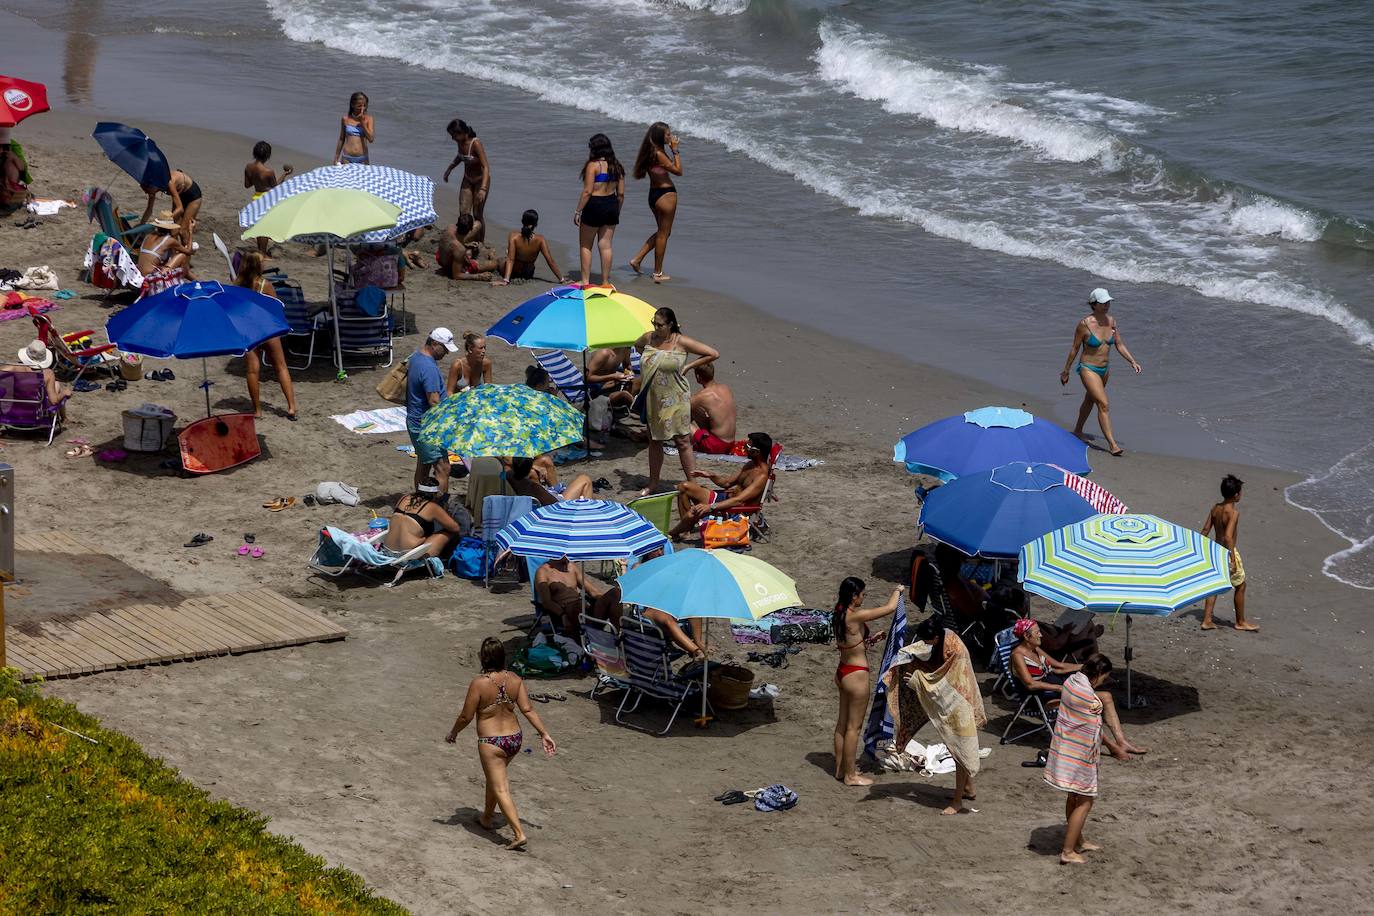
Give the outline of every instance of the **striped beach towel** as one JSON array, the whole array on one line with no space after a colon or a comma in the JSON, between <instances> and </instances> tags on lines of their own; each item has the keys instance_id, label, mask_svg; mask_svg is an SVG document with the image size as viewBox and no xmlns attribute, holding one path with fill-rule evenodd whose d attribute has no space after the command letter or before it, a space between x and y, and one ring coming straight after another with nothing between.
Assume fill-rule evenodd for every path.
<instances>
[{"instance_id":1,"label":"striped beach towel","mask_svg":"<svg viewBox=\"0 0 1374 916\"><path fill-rule=\"evenodd\" d=\"M870 756L876 758L878 743L886 741L890 742L894 735L894 725L887 697L888 690L885 677L892 665L898 650L905 644L905 634L907 619L905 595L899 599L888 634L881 665L878 670L877 684L864 737L864 750Z\"/></svg>"},{"instance_id":2,"label":"striped beach towel","mask_svg":"<svg viewBox=\"0 0 1374 916\"><path fill-rule=\"evenodd\" d=\"M1064 485L1084 498L1101 514L1124 514L1129 511L1127 506L1110 492L1096 483L1086 478L1068 471L1064 470Z\"/></svg>"},{"instance_id":3,"label":"striped beach towel","mask_svg":"<svg viewBox=\"0 0 1374 916\"><path fill-rule=\"evenodd\" d=\"M1095 797L1098 792L1099 741L1102 722L1102 704L1088 680L1083 674L1076 672L1067 678L1063 686L1062 701L1057 715L1044 775L1045 782L1052 787L1066 792Z\"/></svg>"}]
</instances>

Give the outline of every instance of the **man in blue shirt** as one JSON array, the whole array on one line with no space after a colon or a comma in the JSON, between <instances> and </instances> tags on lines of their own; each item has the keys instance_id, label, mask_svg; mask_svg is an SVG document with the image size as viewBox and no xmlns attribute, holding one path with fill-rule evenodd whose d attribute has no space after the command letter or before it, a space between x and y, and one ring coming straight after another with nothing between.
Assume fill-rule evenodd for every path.
<instances>
[{"instance_id":1,"label":"man in blue shirt","mask_svg":"<svg viewBox=\"0 0 1374 916\"><path fill-rule=\"evenodd\" d=\"M427 478L434 477L441 493L448 494L450 466L445 448L420 440L419 431L424 414L445 396L445 379L437 364L448 354L458 350L452 332L444 327L438 327L431 332L425 342L409 360L407 374L406 407L407 429L417 460L414 480L417 491Z\"/></svg>"}]
</instances>

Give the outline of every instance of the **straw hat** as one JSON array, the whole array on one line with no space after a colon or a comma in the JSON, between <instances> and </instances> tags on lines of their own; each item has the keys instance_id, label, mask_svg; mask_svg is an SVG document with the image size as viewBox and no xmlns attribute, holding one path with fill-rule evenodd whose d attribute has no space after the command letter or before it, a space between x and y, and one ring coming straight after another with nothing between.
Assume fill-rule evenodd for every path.
<instances>
[{"instance_id":1,"label":"straw hat","mask_svg":"<svg viewBox=\"0 0 1374 916\"><path fill-rule=\"evenodd\" d=\"M18 358L24 364L37 369L45 369L51 367L54 361L54 353L40 340L35 339L30 344L18 351Z\"/></svg>"},{"instance_id":2,"label":"straw hat","mask_svg":"<svg viewBox=\"0 0 1374 916\"><path fill-rule=\"evenodd\" d=\"M152 226L169 231L177 231L181 228L180 225L169 220L161 219L153 219Z\"/></svg>"}]
</instances>

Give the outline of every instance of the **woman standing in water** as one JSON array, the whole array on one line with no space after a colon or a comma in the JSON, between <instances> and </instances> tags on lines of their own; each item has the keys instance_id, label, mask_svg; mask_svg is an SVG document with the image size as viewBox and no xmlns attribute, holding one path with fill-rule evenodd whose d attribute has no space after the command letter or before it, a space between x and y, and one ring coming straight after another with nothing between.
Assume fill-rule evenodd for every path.
<instances>
[{"instance_id":1,"label":"woman standing in water","mask_svg":"<svg viewBox=\"0 0 1374 916\"><path fill-rule=\"evenodd\" d=\"M719 358L717 350L682 334L674 310L663 306L652 316L652 331L640 337L634 345L641 353L641 375L646 421L649 431L649 485L640 492L641 496L653 494L659 485L664 455L664 445L670 442L675 445L686 479L692 480L695 469L691 433L690 386L687 379L690 372Z\"/></svg>"},{"instance_id":2,"label":"woman standing in water","mask_svg":"<svg viewBox=\"0 0 1374 916\"><path fill-rule=\"evenodd\" d=\"M488 196L491 177L488 161L484 146L471 126L461 119L455 119L447 125L447 132L458 146L457 154L444 173L443 180L448 183L450 174L461 163L463 167L463 175L460 190L459 214L471 214L476 222L485 223L484 211Z\"/></svg>"},{"instance_id":3,"label":"woman standing in water","mask_svg":"<svg viewBox=\"0 0 1374 916\"><path fill-rule=\"evenodd\" d=\"M334 164L369 164L368 145L375 140L375 127L373 118L368 112L369 101L366 93L356 92L350 97L348 114L342 118L339 136L334 157Z\"/></svg>"},{"instance_id":4,"label":"woman standing in water","mask_svg":"<svg viewBox=\"0 0 1374 916\"><path fill-rule=\"evenodd\" d=\"M1060 375L1061 385L1067 385L1074 359L1081 349L1082 354L1077 366L1077 373L1085 389L1085 393L1073 434L1085 440L1084 426L1093 408L1097 407L1099 423L1111 456L1120 457L1124 452L1115 440L1110 420L1106 385L1109 375L1109 357L1113 344L1138 375L1143 369L1127 349L1116 322L1107 315L1112 299L1106 288L1097 288L1090 293L1089 304L1092 312L1078 323L1065 366Z\"/></svg>"},{"instance_id":5,"label":"woman standing in water","mask_svg":"<svg viewBox=\"0 0 1374 916\"><path fill-rule=\"evenodd\" d=\"M678 196L671 175L683 176L682 158L678 152L679 139L665 122L654 122L647 131L636 159L633 171L636 180L649 176L648 203L656 223L656 231L650 235L629 265L639 274L641 263L652 249L654 255L653 282L660 283L672 278L663 272L666 244L671 233L677 207Z\"/></svg>"},{"instance_id":6,"label":"woman standing in water","mask_svg":"<svg viewBox=\"0 0 1374 916\"><path fill-rule=\"evenodd\" d=\"M588 158L582 169L583 190L573 217L574 225L579 227L581 277L583 284L589 284L593 243L600 251L602 269L600 284L608 285L612 263L612 240L623 203L625 170L615 156L611 142L605 134L599 133L590 137Z\"/></svg>"},{"instance_id":7,"label":"woman standing in water","mask_svg":"<svg viewBox=\"0 0 1374 916\"><path fill-rule=\"evenodd\" d=\"M873 784L873 779L857 774L857 761L859 735L870 694L870 683L866 652L869 646L885 638L886 632L871 634L867 623L894 614L905 587L895 589L887 603L877 608L862 608L865 586L863 579L851 576L842 580L832 618L832 628L839 656L835 679L839 694L839 711L834 733L834 777L849 786L865 786Z\"/></svg>"},{"instance_id":8,"label":"woman standing in water","mask_svg":"<svg viewBox=\"0 0 1374 916\"><path fill-rule=\"evenodd\" d=\"M486 783L484 808L477 821L484 829L495 830L492 818L498 805L515 835L505 848L512 851L525 849L529 841L522 828L510 788L507 770L510 762L519 754L524 739L516 714L517 708L541 736L544 753L551 758L556 752L556 745L539 716L533 709L523 680L506 670L506 650L498 639L487 637L480 646L479 655L482 673L471 681L462 710L445 740L455 744L458 735L474 718L477 723L477 748Z\"/></svg>"}]
</instances>

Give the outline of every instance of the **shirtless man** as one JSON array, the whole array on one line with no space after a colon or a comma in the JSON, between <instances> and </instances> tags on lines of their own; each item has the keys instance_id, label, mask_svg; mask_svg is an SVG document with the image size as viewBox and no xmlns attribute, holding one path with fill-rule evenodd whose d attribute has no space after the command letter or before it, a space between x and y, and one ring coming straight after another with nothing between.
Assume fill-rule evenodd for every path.
<instances>
[{"instance_id":1,"label":"shirtless man","mask_svg":"<svg viewBox=\"0 0 1374 916\"><path fill-rule=\"evenodd\" d=\"M599 348L590 354L587 365L586 378L591 398L608 395L612 407L627 407L635 400L629 389L635 378L631 363L630 346L614 348Z\"/></svg>"},{"instance_id":2,"label":"shirtless man","mask_svg":"<svg viewBox=\"0 0 1374 916\"><path fill-rule=\"evenodd\" d=\"M579 616L584 609L583 594L592 599L592 605L586 609L590 615L603 619L610 619L613 607L618 614L620 594L618 586L611 587L593 577L585 576L579 564L574 564L565 556L543 563L535 573L534 586L539 603L550 616L559 621L564 632L573 636L580 631Z\"/></svg>"},{"instance_id":3,"label":"shirtless man","mask_svg":"<svg viewBox=\"0 0 1374 916\"><path fill-rule=\"evenodd\" d=\"M696 367L694 374L701 389L691 396L690 408L692 420L696 427L692 435L693 447L697 451L709 454L732 454L736 435L737 412L735 399L729 387L715 379L715 365L708 363Z\"/></svg>"},{"instance_id":4,"label":"shirtless man","mask_svg":"<svg viewBox=\"0 0 1374 916\"><path fill-rule=\"evenodd\" d=\"M764 433L756 432L748 434L746 449L748 463L735 474L729 477L698 470L693 472L692 477L708 479L720 489L711 489L689 480L677 485L677 501L680 521L669 533L677 541L706 514L728 514L733 507L740 505L757 505L766 487L769 473L768 461L773 445L771 437Z\"/></svg>"},{"instance_id":5,"label":"shirtless man","mask_svg":"<svg viewBox=\"0 0 1374 916\"><path fill-rule=\"evenodd\" d=\"M1213 505L1201 529L1203 536L1215 530L1214 539L1229 551L1229 571L1235 609L1235 629L1242 631L1258 631L1260 626L1247 622L1245 613L1246 576L1240 553L1237 548L1239 514L1238 507L1244 482L1234 475L1229 474L1221 480L1220 489L1223 501ZM1212 619L1217 596L1213 595L1206 599L1201 629L1208 630L1217 628Z\"/></svg>"},{"instance_id":6,"label":"shirtless man","mask_svg":"<svg viewBox=\"0 0 1374 916\"><path fill-rule=\"evenodd\" d=\"M244 171L244 187L253 189L255 199L278 185L279 180L289 177L293 171L292 165L285 165L279 178L274 170L266 165L272 154L272 146L265 141L258 141L252 149L253 161L247 164ZM272 240L264 235L257 238L258 249L265 259L269 257L269 251Z\"/></svg>"},{"instance_id":7,"label":"shirtless man","mask_svg":"<svg viewBox=\"0 0 1374 916\"><path fill-rule=\"evenodd\" d=\"M452 278L454 274L462 272L462 263L468 255L469 246L478 245L480 254L480 223L474 224L473 217L469 214L459 215L457 223L447 226L439 242L437 256L440 275Z\"/></svg>"}]
</instances>

